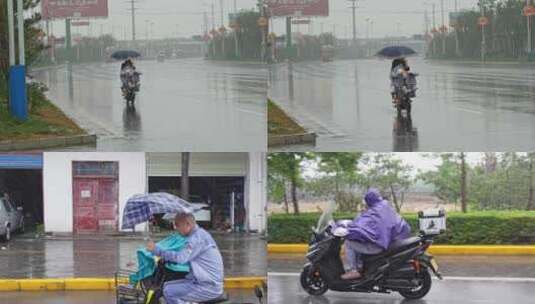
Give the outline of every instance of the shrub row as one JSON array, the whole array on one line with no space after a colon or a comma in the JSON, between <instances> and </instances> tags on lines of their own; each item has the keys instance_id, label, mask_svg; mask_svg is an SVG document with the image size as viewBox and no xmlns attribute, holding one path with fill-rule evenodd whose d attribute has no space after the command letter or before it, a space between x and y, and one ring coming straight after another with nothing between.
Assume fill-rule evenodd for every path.
<instances>
[{"instance_id":1,"label":"shrub row","mask_svg":"<svg viewBox=\"0 0 535 304\"><path fill-rule=\"evenodd\" d=\"M535 212L496 212L491 212L449 213L447 217L447 231L435 239L435 243L440 244L458 245L497 244L535 244ZM311 227L315 227L320 215L313 213L298 215L270 215L268 222L268 239L270 243L308 243L311 233ZM413 233L418 233L418 218L416 214L403 214L403 216L411 226ZM347 214L335 214L335 219L351 219L355 215Z\"/></svg>"}]
</instances>

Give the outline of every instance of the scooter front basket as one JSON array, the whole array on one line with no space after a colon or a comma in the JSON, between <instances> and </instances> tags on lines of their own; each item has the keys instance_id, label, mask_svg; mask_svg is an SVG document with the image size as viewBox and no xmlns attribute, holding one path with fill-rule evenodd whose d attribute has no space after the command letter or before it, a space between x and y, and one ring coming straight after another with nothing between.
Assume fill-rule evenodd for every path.
<instances>
[{"instance_id":1,"label":"scooter front basket","mask_svg":"<svg viewBox=\"0 0 535 304\"><path fill-rule=\"evenodd\" d=\"M145 297L145 293L139 286L139 284L135 285L131 285L129 282L130 275L134 274L135 272L130 270L120 269L115 274L115 279L114 284L116 295L116 304L143 304Z\"/></svg>"}]
</instances>

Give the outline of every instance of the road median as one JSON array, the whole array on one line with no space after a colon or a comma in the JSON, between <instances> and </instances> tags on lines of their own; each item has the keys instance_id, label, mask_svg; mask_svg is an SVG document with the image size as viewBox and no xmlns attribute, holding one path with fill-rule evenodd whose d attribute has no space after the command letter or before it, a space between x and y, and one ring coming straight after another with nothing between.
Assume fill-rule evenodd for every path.
<instances>
[{"instance_id":1,"label":"road median","mask_svg":"<svg viewBox=\"0 0 535 304\"><path fill-rule=\"evenodd\" d=\"M316 134L306 130L291 117L272 101L268 99L268 147L276 147L292 145L305 144L315 145L316 141Z\"/></svg>"},{"instance_id":2,"label":"road median","mask_svg":"<svg viewBox=\"0 0 535 304\"><path fill-rule=\"evenodd\" d=\"M0 279L0 292L27 291L100 291L113 290L115 287L115 278L51 278L49 279ZM225 279L225 289L252 289L265 283L267 283L267 277L233 277ZM121 282L126 284L128 282Z\"/></svg>"},{"instance_id":3,"label":"road median","mask_svg":"<svg viewBox=\"0 0 535 304\"><path fill-rule=\"evenodd\" d=\"M429 253L437 255L535 255L535 245L531 246L532 245L435 245L430 247ZM305 254L308 249L308 244L268 244L268 254Z\"/></svg>"}]
</instances>

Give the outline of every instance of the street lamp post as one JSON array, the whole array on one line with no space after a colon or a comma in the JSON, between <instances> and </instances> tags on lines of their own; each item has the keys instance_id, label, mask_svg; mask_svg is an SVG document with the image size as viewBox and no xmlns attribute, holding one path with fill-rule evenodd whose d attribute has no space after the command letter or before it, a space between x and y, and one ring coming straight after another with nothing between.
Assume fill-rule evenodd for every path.
<instances>
[{"instance_id":1,"label":"street lamp post","mask_svg":"<svg viewBox=\"0 0 535 304\"><path fill-rule=\"evenodd\" d=\"M16 64L15 39L15 30L14 13L13 0L7 0L8 27L9 45L9 60L10 66L8 83L9 81L9 106L11 115L21 120L27 120L28 116L27 109L26 80L25 54L24 33L24 15L23 0L17 0L17 16L18 38L19 64Z\"/></svg>"},{"instance_id":2,"label":"street lamp post","mask_svg":"<svg viewBox=\"0 0 535 304\"><path fill-rule=\"evenodd\" d=\"M531 54L532 50L532 40L531 19L531 15L527 14L526 13L527 23L527 45L528 59ZM526 7L530 6L531 2L530 0L526 0Z\"/></svg>"},{"instance_id":3,"label":"street lamp post","mask_svg":"<svg viewBox=\"0 0 535 304\"><path fill-rule=\"evenodd\" d=\"M352 43L353 41L353 47L356 47L356 25L356 1L358 0L347 0L351 2L352 16L352 23L353 37Z\"/></svg>"}]
</instances>

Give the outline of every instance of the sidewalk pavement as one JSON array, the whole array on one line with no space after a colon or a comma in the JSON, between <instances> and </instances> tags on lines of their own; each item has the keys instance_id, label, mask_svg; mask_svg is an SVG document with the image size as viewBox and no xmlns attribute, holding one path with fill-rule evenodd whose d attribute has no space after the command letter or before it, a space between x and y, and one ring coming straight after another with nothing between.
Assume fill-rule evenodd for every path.
<instances>
[{"instance_id":1,"label":"sidewalk pavement","mask_svg":"<svg viewBox=\"0 0 535 304\"><path fill-rule=\"evenodd\" d=\"M137 249L144 246L145 242L142 238L100 237L68 238L55 238L51 239L41 238L27 238L16 235L10 243L0 243L0 279L54 278L112 278L119 268L135 270L137 263L135 254ZM214 234L214 238L218 244L223 256L225 268L225 277L266 277L267 258L266 242L260 236L244 234Z\"/></svg>"}]
</instances>

